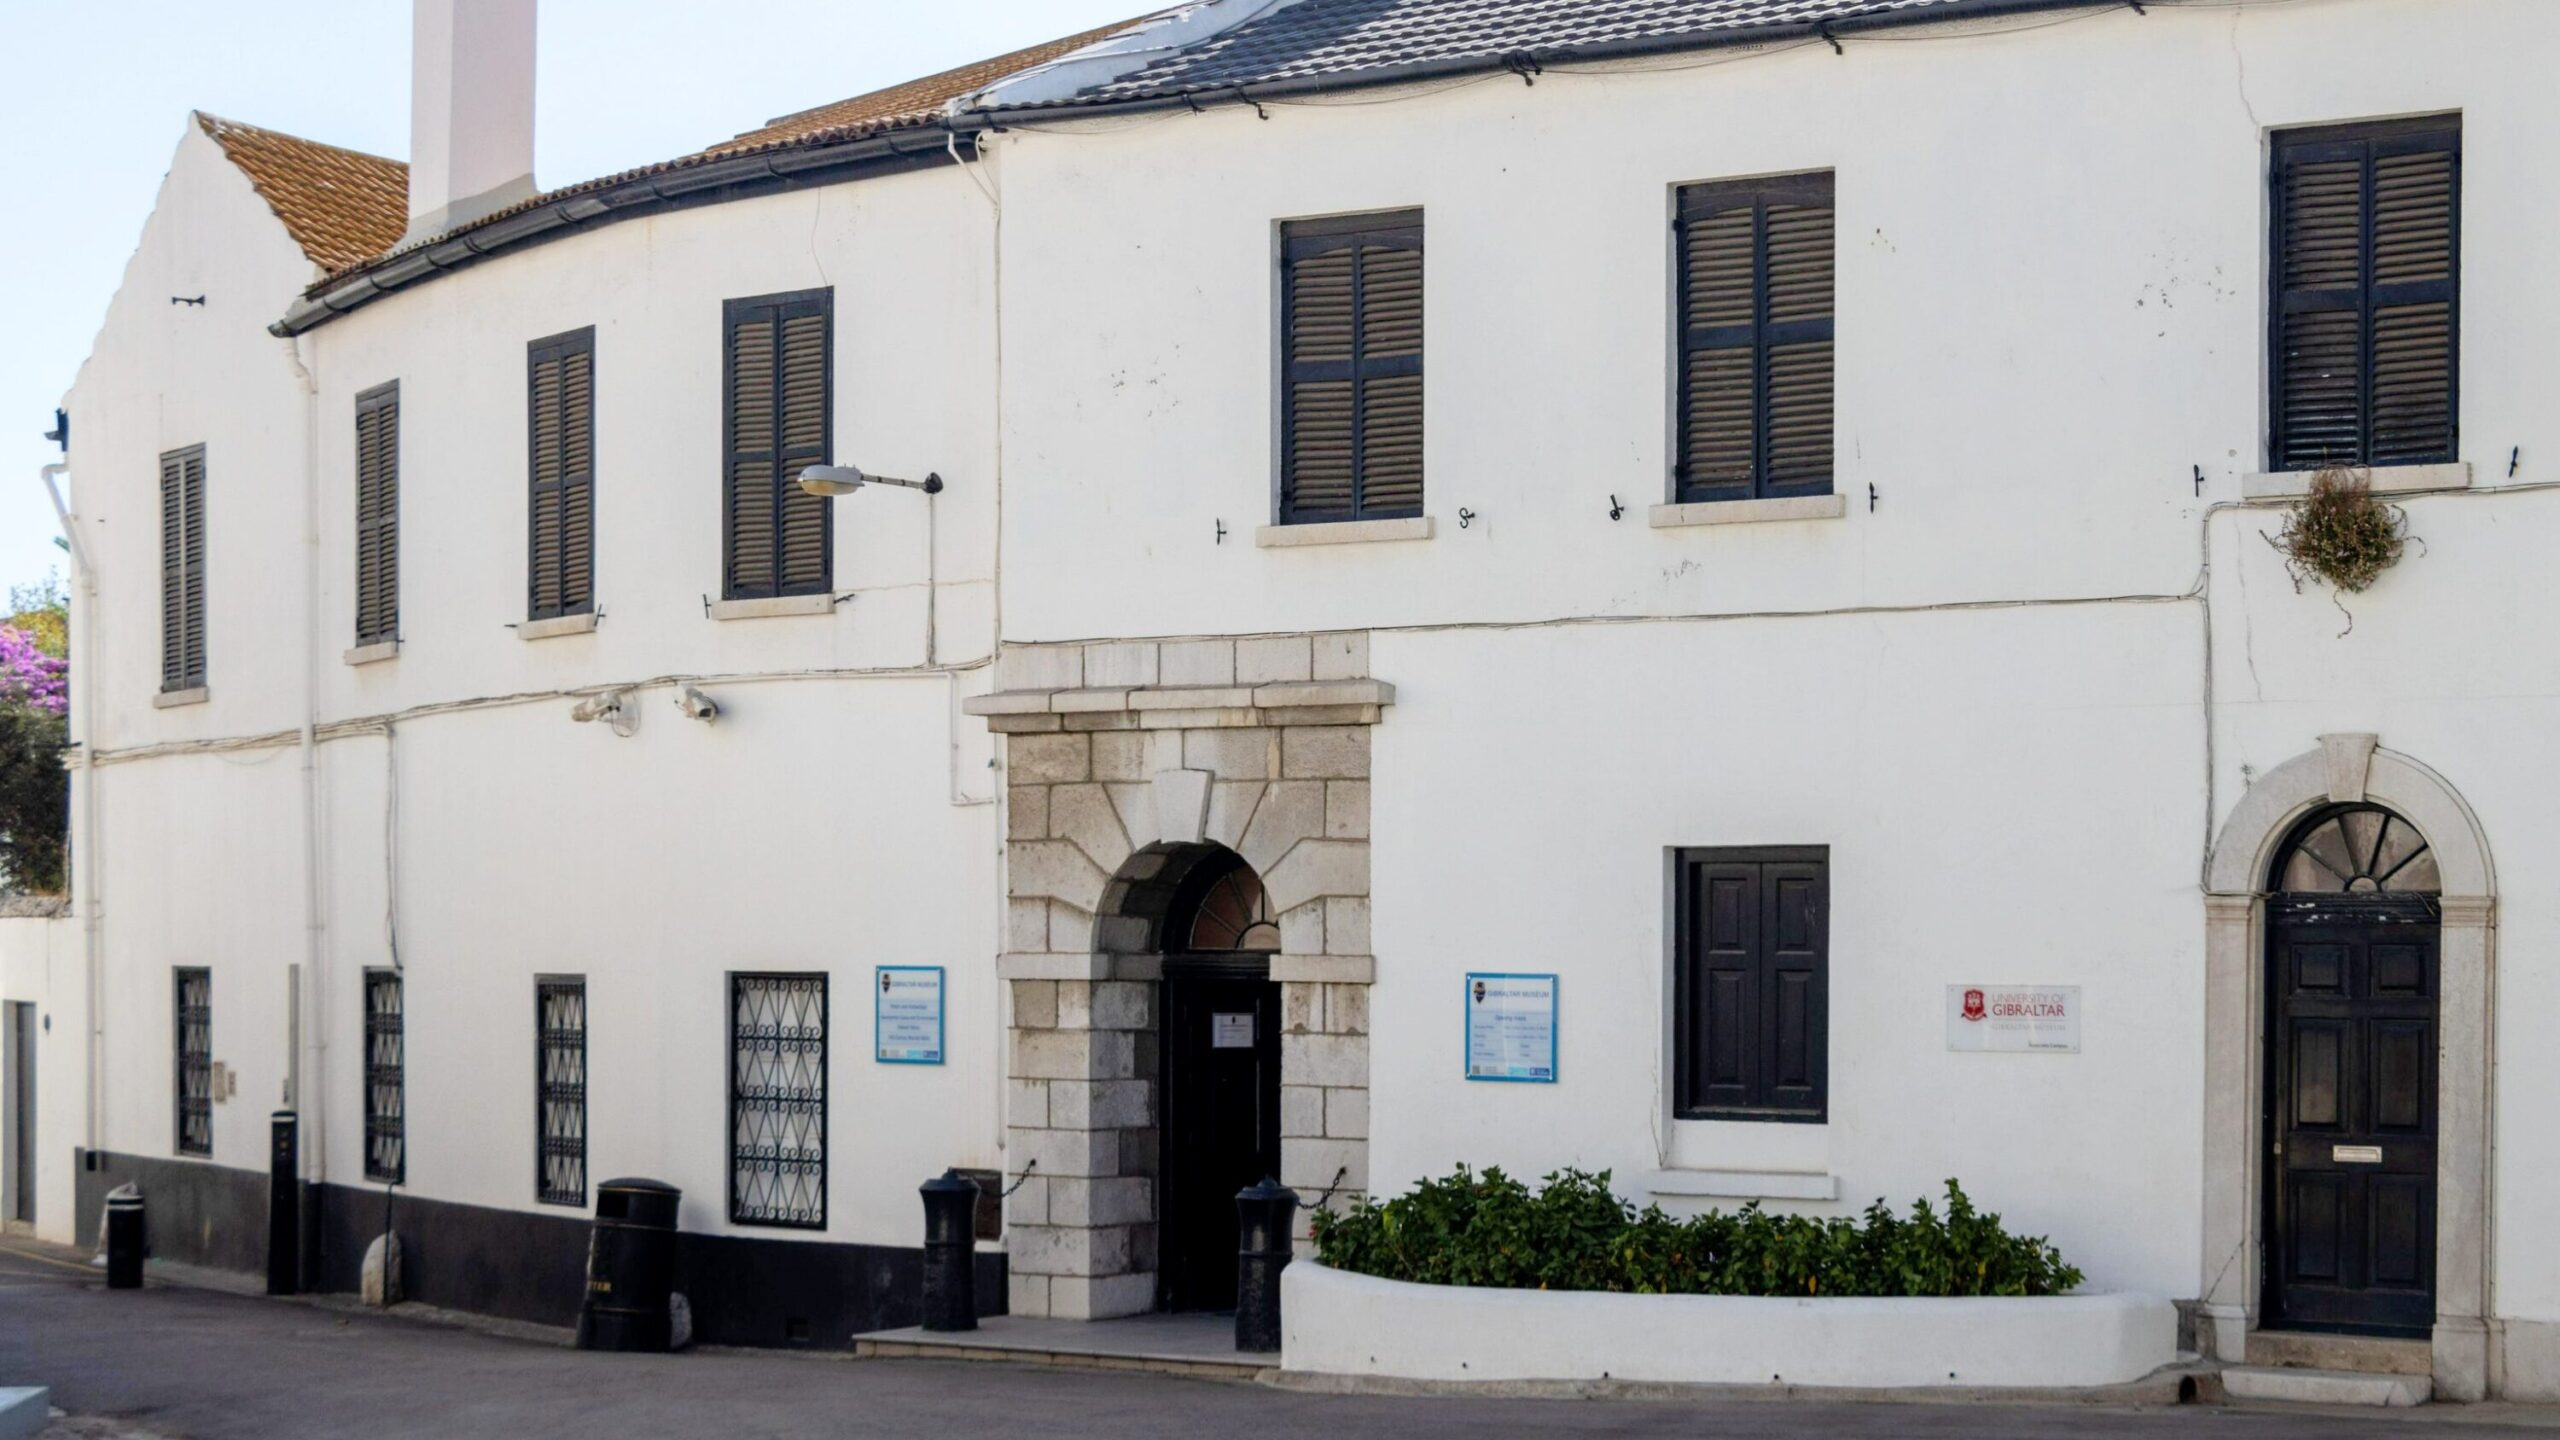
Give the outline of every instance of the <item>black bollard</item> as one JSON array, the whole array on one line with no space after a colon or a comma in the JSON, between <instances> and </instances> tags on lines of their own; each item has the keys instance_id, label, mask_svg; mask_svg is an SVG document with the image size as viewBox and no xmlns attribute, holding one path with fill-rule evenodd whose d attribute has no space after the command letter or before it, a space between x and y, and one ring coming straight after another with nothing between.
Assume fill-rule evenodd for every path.
<instances>
[{"instance_id":1,"label":"black bollard","mask_svg":"<svg viewBox=\"0 0 2560 1440\"><path fill-rule=\"evenodd\" d=\"M110 1193L106 1201L107 1287L111 1289L142 1289L145 1246L145 1202L137 1189L129 1184Z\"/></svg>"},{"instance_id":2,"label":"black bollard","mask_svg":"<svg viewBox=\"0 0 2560 1440\"><path fill-rule=\"evenodd\" d=\"M587 1293L578 1319L574 1344L580 1349L620 1352L663 1353L672 1348L671 1298L680 1189L647 1178L618 1178L599 1184L588 1261Z\"/></svg>"},{"instance_id":3,"label":"black bollard","mask_svg":"<svg viewBox=\"0 0 2560 1440\"><path fill-rule=\"evenodd\" d=\"M1300 1197L1273 1179L1267 1179L1238 1193L1239 1237L1236 1327L1236 1348L1243 1352L1278 1352L1282 1347L1280 1274L1292 1257L1292 1222Z\"/></svg>"},{"instance_id":4,"label":"black bollard","mask_svg":"<svg viewBox=\"0 0 2560 1440\"><path fill-rule=\"evenodd\" d=\"M929 1331L965 1331L977 1328L974 1279L975 1215L980 1193L977 1185L951 1169L919 1186L925 1211L925 1236L921 1290L922 1328Z\"/></svg>"},{"instance_id":5,"label":"black bollard","mask_svg":"<svg viewBox=\"0 0 2560 1440\"><path fill-rule=\"evenodd\" d=\"M298 1125L296 1113L290 1109L273 1112L271 1124L269 1219L267 1243L266 1293L273 1295L299 1294L300 1190L298 1155Z\"/></svg>"}]
</instances>

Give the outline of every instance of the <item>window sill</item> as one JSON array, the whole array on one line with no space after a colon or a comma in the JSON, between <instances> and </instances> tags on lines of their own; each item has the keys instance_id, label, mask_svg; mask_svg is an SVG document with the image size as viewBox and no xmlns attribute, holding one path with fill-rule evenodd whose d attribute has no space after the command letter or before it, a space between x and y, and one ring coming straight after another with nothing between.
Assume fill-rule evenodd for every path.
<instances>
[{"instance_id":1,"label":"window sill","mask_svg":"<svg viewBox=\"0 0 2560 1440\"><path fill-rule=\"evenodd\" d=\"M348 666L363 666L396 659L400 645L398 639L353 647L343 653L342 659Z\"/></svg>"},{"instance_id":2,"label":"window sill","mask_svg":"<svg viewBox=\"0 0 2560 1440\"><path fill-rule=\"evenodd\" d=\"M1839 1198L1839 1181L1835 1175L1819 1172L1795 1172L1669 1169L1645 1173L1641 1183L1648 1194L1659 1197L1758 1200L1833 1201Z\"/></svg>"},{"instance_id":3,"label":"window sill","mask_svg":"<svg viewBox=\"0 0 2560 1440\"><path fill-rule=\"evenodd\" d=\"M164 709L177 708L207 703L209 699L209 688L203 684L184 689L163 691L154 695L152 703L155 708Z\"/></svg>"},{"instance_id":4,"label":"window sill","mask_svg":"<svg viewBox=\"0 0 2560 1440\"><path fill-rule=\"evenodd\" d=\"M2360 472L2369 475L2370 490L2376 494L2463 490L2472 487L2472 466L2467 462L2376 467ZM2253 473L2243 476L2243 496L2250 499L2300 498L2309 495L2317 472L2294 471Z\"/></svg>"},{"instance_id":5,"label":"window sill","mask_svg":"<svg viewBox=\"0 0 2560 1440\"><path fill-rule=\"evenodd\" d=\"M1256 529L1255 544L1261 548L1283 548L1336 544L1428 540L1434 535L1433 517L1421 516L1392 519L1315 523L1265 525Z\"/></svg>"},{"instance_id":6,"label":"window sill","mask_svg":"<svg viewBox=\"0 0 2560 1440\"><path fill-rule=\"evenodd\" d=\"M1730 524L1836 519L1846 515L1846 497L1836 494L1825 495L1653 505L1649 512L1649 525L1657 529Z\"/></svg>"},{"instance_id":7,"label":"window sill","mask_svg":"<svg viewBox=\"0 0 2560 1440\"><path fill-rule=\"evenodd\" d=\"M822 593L813 595L724 600L712 602L709 611L710 618L717 621L728 621L791 616L820 615L830 613L836 604L834 595Z\"/></svg>"},{"instance_id":8,"label":"window sill","mask_svg":"<svg viewBox=\"0 0 2560 1440\"><path fill-rule=\"evenodd\" d=\"M598 616L593 612L589 612L521 622L515 629L520 640L531 641L562 636L592 633L597 627Z\"/></svg>"}]
</instances>

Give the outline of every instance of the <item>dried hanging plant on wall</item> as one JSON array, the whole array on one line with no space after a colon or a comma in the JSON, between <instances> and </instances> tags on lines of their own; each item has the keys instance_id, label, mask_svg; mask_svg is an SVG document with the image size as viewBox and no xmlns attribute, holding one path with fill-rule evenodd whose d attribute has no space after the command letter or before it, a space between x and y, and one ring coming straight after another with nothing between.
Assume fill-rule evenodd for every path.
<instances>
[{"instance_id":1,"label":"dried hanging plant on wall","mask_svg":"<svg viewBox=\"0 0 2560 1440\"><path fill-rule=\"evenodd\" d=\"M2290 509L2280 530L2268 540L2284 555L2297 592L2307 579L2318 578L2346 593L2362 593L2403 556L2407 542L2407 516L2400 507L2381 502L2371 494L2369 472L2333 466L2316 474L2309 494Z\"/></svg>"}]
</instances>

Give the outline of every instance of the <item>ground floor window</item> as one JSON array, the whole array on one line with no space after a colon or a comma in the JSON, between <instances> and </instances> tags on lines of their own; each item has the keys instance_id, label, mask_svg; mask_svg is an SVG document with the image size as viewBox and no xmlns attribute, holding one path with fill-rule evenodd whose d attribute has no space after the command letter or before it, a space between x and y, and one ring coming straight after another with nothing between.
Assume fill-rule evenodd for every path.
<instances>
[{"instance_id":1,"label":"ground floor window","mask_svg":"<svg viewBox=\"0 0 2560 1440\"><path fill-rule=\"evenodd\" d=\"M175 1054L176 1150L180 1155L210 1156L212 1152L212 1073L210 970L202 967L180 967L175 972Z\"/></svg>"},{"instance_id":2,"label":"ground floor window","mask_svg":"<svg viewBox=\"0 0 2560 1440\"><path fill-rule=\"evenodd\" d=\"M1679 1118L1816 1122L1827 1116L1827 847L1680 850L1675 856L1674 1025L1675 1113Z\"/></svg>"},{"instance_id":3,"label":"ground floor window","mask_svg":"<svg viewBox=\"0 0 2560 1440\"><path fill-rule=\"evenodd\" d=\"M583 978L547 978L537 982L538 1148L538 1199L543 1203L583 1207L586 1202L586 1074L586 987Z\"/></svg>"},{"instance_id":4,"label":"ground floor window","mask_svg":"<svg viewBox=\"0 0 2560 1440\"><path fill-rule=\"evenodd\" d=\"M403 981L398 971L372 968L364 976L366 1011L365 1177L371 1181L392 1184L405 1183L405 1051Z\"/></svg>"},{"instance_id":5,"label":"ground floor window","mask_svg":"<svg viewBox=\"0 0 2560 1440\"><path fill-rule=\"evenodd\" d=\"M732 1222L821 1229L826 1223L827 981L823 974L733 974L731 978L730 1213Z\"/></svg>"}]
</instances>

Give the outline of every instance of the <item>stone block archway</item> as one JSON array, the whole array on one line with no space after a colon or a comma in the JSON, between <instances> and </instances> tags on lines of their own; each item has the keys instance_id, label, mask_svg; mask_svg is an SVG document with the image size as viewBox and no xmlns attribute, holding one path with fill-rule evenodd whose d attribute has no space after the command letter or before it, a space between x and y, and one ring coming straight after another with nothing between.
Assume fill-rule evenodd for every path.
<instances>
[{"instance_id":1,"label":"stone block archway","mask_svg":"<svg viewBox=\"0 0 2560 1440\"><path fill-rule=\"evenodd\" d=\"M1370 733L1394 698L1392 687L1369 677L1364 632L1293 636L1006 647L998 661L998 690L966 705L1003 738L1008 926L1000 966L1010 992L1006 1117L1008 1183L1019 1183L1006 1214L1012 1313L1085 1319L1139 1313L1156 1306L1157 1036L1162 924L1178 866L1210 845L1237 852L1261 878L1283 935L1271 976L1282 985L1282 1179L1311 1203L1340 1204L1367 1187L1370 942Z\"/></svg>"}]
</instances>

